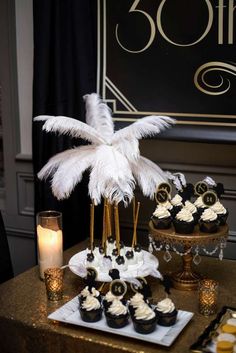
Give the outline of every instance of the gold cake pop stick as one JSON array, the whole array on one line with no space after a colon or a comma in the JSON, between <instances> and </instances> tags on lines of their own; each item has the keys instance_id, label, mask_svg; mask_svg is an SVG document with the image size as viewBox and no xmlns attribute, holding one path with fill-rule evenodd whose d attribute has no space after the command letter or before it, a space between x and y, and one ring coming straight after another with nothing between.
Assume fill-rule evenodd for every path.
<instances>
[{"instance_id":1,"label":"gold cake pop stick","mask_svg":"<svg viewBox=\"0 0 236 353\"><path fill-rule=\"evenodd\" d=\"M133 210L133 225L135 222L136 211L135 213L136 209L135 211L136 208L136 200L135 195L132 200Z\"/></svg>"},{"instance_id":2,"label":"gold cake pop stick","mask_svg":"<svg viewBox=\"0 0 236 353\"><path fill-rule=\"evenodd\" d=\"M111 204L108 203L106 209L106 214L107 218L106 216L107 222L107 235L110 236L112 235L111 224L111 217L110 219L111 213Z\"/></svg>"},{"instance_id":3,"label":"gold cake pop stick","mask_svg":"<svg viewBox=\"0 0 236 353\"><path fill-rule=\"evenodd\" d=\"M140 206L140 202L137 203L137 207L134 223L133 235L132 244L132 249L137 243L137 228L138 218Z\"/></svg>"},{"instance_id":4,"label":"gold cake pop stick","mask_svg":"<svg viewBox=\"0 0 236 353\"><path fill-rule=\"evenodd\" d=\"M115 228L116 242L116 246L118 250L118 255L120 255L120 237L119 220L119 216L118 207L116 204L114 207L114 212L115 224Z\"/></svg>"},{"instance_id":5,"label":"gold cake pop stick","mask_svg":"<svg viewBox=\"0 0 236 353\"><path fill-rule=\"evenodd\" d=\"M90 248L91 252L93 251L94 237L94 201L91 205L90 203Z\"/></svg>"},{"instance_id":6,"label":"gold cake pop stick","mask_svg":"<svg viewBox=\"0 0 236 353\"><path fill-rule=\"evenodd\" d=\"M103 248L105 246L106 236L107 231L106 218L106 212L107 200L105 197L104 201L103 210L103 225L102 240L102 244Z\"/></svg>"}]
</instances>

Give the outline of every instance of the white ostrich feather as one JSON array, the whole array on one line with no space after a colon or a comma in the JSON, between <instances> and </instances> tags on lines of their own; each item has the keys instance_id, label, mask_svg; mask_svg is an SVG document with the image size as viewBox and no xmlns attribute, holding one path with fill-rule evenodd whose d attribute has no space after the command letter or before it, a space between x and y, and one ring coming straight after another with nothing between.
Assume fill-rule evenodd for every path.
<instances>
[{"instance_id":1,"label":"white ostrich feather","mask_svg":"<svg viewBox=\"0 0 236 353\"><path fill-rule=\"evenodd\" d=\"M57 154L51 158L49 160L40 171L37 175L39 179L46 179L50 176L54 174L60 164L65 160L66 160L71 157L77 155L78 148L72 148L74 149L70 149ZM82 146L85 147L87 146Z\"/></svg>"},{"instance_id":2,"label":"white ostrich feather","mask_svg":"<svg viewBox=\"0 0 236 353\"><path fill-rule=\"evenodd\" d=\"M72 154L65 159L61 162L53 176L51 184L53 193L55 197L59 200L61 200L69 197L71 193L74 188L81 180L84 172L93 165L94 154L95 148L91 145L87 146L82 146L76 149L76 153Z\"/></svg>"},{"instance_id":3,"label":"white ostrich feather","mask_svg":"<svg viewBox=\"0 0 236 353\"><path fill-rule=\"evenodd\" d=\"M86 107L86 123L91 126L102 136L103 136L106 141L110 142L112 136L114 132L114 126L111 114L111 110L106 104L102 102L100 98L96 93L91 93L93 94L86 95L83 97L85 101Z\"/></svg>"},{"instance_id":4,"label":"white ostrich feather","mask_svg":"<svg viewBox=\"0 0 236 353\"><path fill-rule=\"evenodd\" d=\"M166 177L173 182L173 183L178 191L182 190L186 185L186 179L183 173L179 173L179 172L173 174L168 171L167 173L166 171Z\"/></svg>"},{"instance_id":5,"label":"white ostrich feather","mask_svg":"<svg viewBox=\"0 0 236 353\"><path fill-rule=\"evenodd\" d=\"M108 198L110 202L118 203L122 201L126 204L133 198L133 191L135 186L135 182L128 162L126 158L118 151L113 147L113 146L101 145L96 148L96 153L94 156L94 163L90 175L89 188L89 192L91 199L93 199L96 205L101 202L101 196Z\"/></svg>"},{"instance_id":6,"label":"white ostrich feather","mask_svg":"<svg viewBox=\"0 0 236 353\"><path fill-rule=\"evenodd\" d=\"M172 182L175 186L178 191L182 190L182 185L179 178L177 178L179 177L175 175L168 171L166 173L167 178L172 181Z\"/></svg>"},{"instance_id":7,"label":"white ostrich feather","mask_svg":"<svg viewBox=\"0 0 236 353\"><path fill-rule=\"evenodd\" d=\"M133 160L139 158L139 149L138 140L149 136L153 136L159 133L166 128L170 127L170 125L175 123L175 120L169 117L165 116L147 116L124 128L117 131L114 135L112 139L112 145L121 151L129 160Z\"/></svg>"},{"instance_id":8,"label":"white ostrich feather","mask_svg":"<svg viewBox=\"0 0 236 353\"><path fill-rule=\"evenodd\" d=\"M170 127L170 124L174 124L175 120L169 117L165 116L147 116L122 129L118 130L114 135L113 140L114 141L120 138L132 138L141 139L149 136L153 136L159 133L166 128Z\"/></svg>"},{"instance_id":9,"label":"white ostrich feather","mask_svg":"<svg viewBox=\"0 0 236 353\"><path fill-rule=\"evenodd\" d=\"M139 146L139 142L137 139L133 138L125 138L121 136L120 138L112 142L112 145L123 155L130 161L135 161L140 155Z\"/></svg>"},{"instance_id":10,"label":"white ostrich feather","mask_svg":"<svg viewBox=\"0 0 236 353\"><path fill-rule=\"evenodd\" d=\"M167 178L164 172L154 163L150 160L144 157L140 156L135 162L131 163L130 162L131 166L132 172L142 191L144 195L153 199L154 196L158 185L162 182L166 182Z\"/></svg>"},{"instance_id":11,"label":"white ostrich feather","mask_svg":"<svg viewBox=\"0 0 236 353\"><path fill-rule=\"evenodd\" d=\"M149 116L141 119L127 127L114 133L114 128L111 116L110 110L106 104L102 102L97 94L91 94L84 97L86 104L86 118L87 124L71 118L62 116L54 116L42 115L35 118L34 121L44 121L43 129L49 132L57 132L60 134L67 134L72 137L85 139L92 144L88 146L84 146L66 151L58 154L49 160L47 164L41 170L38 175L40 179L46 178L52 175L52 190L55 196L59 199L68 198L77 183L81 181L83 173L86 169L90 169L89 194L96 204L100 203L102 196L106 198L112 203L118 203L123 201L126 206L133 198L133 194L136 178L145 196L153 197L156 190L156 186L161 182L166 180L165 175L158 166L145 158L140 156L139 147L139 139L157 134L175 122L174 119L162 116Z\"/></svg>"},{"instance_id":12,"label":"white ostrich feather","mask_svg":"<svg viewBox=\"0 0 236 353\"><path fill-rule=\"evenodd\" d=\"M63 116L55 116L41 115L34 118L34 121L45 121L43 126L43 130L50 132L57 132L60 134L69 135L75 138L81 138L92 143L97 144L102 144L106 142L98 132L92 127L78 120L71 118Z\"/></svg>"},{"instance_id":13,"label":"white ostrich feather","mask_svg":"<svg viewBox=\"0 0 236 353\"><path fill-rule=\"evenodd\" d=\"M177 177L180 181L181 185L185 187L186 185L186 179L184 174L179 172L172 174Z\"/></svg>"},{"instance_id":14,"label":"white ostrich feather","mask_svg":"<svg viewBox=\"0 0 236 353\"><path fill-rule=\"evenodd\" d=\"M206 176L203 181L207 183L208 185L212 186L216 186L217 185L214 179L209 176Z\"/></svg>"}]
</instances>

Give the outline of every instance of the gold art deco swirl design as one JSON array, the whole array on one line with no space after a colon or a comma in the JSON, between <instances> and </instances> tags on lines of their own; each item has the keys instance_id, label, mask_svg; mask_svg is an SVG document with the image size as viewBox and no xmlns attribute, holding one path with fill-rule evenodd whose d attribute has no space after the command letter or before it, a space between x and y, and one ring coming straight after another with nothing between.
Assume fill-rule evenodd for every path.
<instances>
[{"instance_id":1,"label":"gold art deco swirl design","mask_svg":"<svg viewBox=\"0 0 236 353\"><path fill-rule=\"evenodd\" d=\"M211 95L220 95L224 94L230 90L231 84L229 79L222 76L222 74L227 75L227 74L231 75L236 76L236 64L230 64L216 61L212 61L204 64L199 67L195 73L194 78L194 83L198 90L206 94ZM209 84L209 78L208 74L212 72L216 74L217 83L213 84Z\"/></svg>"}]
</instances>

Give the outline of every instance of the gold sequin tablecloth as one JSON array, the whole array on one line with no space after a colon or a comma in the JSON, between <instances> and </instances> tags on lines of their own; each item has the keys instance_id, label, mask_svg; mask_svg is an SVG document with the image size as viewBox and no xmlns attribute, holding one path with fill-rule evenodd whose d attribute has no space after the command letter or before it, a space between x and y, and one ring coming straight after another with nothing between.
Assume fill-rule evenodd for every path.
<instances>
[{"instance_id":1,"label":"gold sequin tablecloth","mask_svg":"<svg viewBox=\"0 0 236 353\"><path fill-rule=\"evenodd\" d=\"M116 353L120 352L141 353L168 352L183 353L188 352L191 344L195 342L197 338L214 317L207 318L198 314L197 291L186 292L172 289L171 297L175 303L177 308L194 312L194 317L177 338L173 345L169 348L120 336L71 325L54 322L47 319L48 315L76 295L84 287L81 279L66 269L65 274L64 302L52 303L47 301L44 283L39 280L38 268L35 267L0 286L0 353L29 353L71 353ZM236 261L225 260L221 261L213 258L203 257L198 269L203 274L208 277L219 281L219 292L218 309L225 305L236 306L236 283L235 279ZM167 264L162 258L164 253L158 253L160 264L160 271L164 273L175 269L182 264L180 257L175 257ZM164 296L163 287L159 285L158 280L150 279L151 286L153 291L153 297L158 299ZM71 256L86 246L84 242L64 252L64 262L67 263Z\"/></svg>"}]
</instances>

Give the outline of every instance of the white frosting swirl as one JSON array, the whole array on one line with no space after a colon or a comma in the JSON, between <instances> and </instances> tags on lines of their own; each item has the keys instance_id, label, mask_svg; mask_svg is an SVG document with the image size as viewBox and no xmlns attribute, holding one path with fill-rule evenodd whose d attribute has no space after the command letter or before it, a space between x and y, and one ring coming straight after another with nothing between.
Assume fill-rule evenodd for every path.
<instances>
[{"instance_id":1,"label":"white frosting swirl","mask_svg":"<svg viewBox=\"0 0 236 353\"><path fill-rule=\"evenodd\" d=\"M171 200L171 204L174 206L182 206L182 200L183 200L181 196L178 194L176 194Z\"/></svg>"},{"instance_id":2,"label":"white frosting swirl","mask_svg":"<svg viewBox=\"0 0 236 353\"><path fill-rule=\"evenodd\" d=\"M118 296L118 297L111 293L113 292L109 291L108 291L105 296L104 299L108 302L110 303L111 302L116 299L117 299L121 300L122 298L122 296Z\"/></svg>"},{"instance_id":3,"label":"white frosting swirl","mask_svg":"<svg viewBox=\"0 0 236 353\"><path fill-rule=\"evenodd\" d=\"M155 317L155 314L153 310L145 303L143 303L143 304L136 308L135 313L134 315L137 320L150 320Z\"/></svg>"},{"instance_id":4,"label":"white frosting swirl","mask_svg":"<svg viewBox=\"0 0 236 353\"><path fill-rule=\"evenodd\" d=\"M163 206L168 210L172 210L173 209L173 205L167 200L166 202L161 205Z\"/></svg>"},{"instance_id":5,"label":"white frosting swirl","mask_svg":"<svg viewBox=\"0 0 236 353\"><path fill-rule=\"evenodd\" d=\"M81 292L81 294L80 292L81 296L86 297L89 295L91 295L91 294L89 290L87 285Z\"/></svg>"},{"instance_id":6,"label":"white frosting swirl","mask_svg":"<svg viewBox=\"0 0 236 353\"><path fill-rule=\"evenodd\" d=\"M200 196L195 200L194 205L198 208L205 208L206 206L203 202L202 197Z\"/></svg>"},{"instance_id":7,"label":"white frosting swirl","mask_svg":"<svg viewBox=\"0 0 236 353\"><path fill-rule=\"evenodd\" d=\"M226 210L224 206L223 206L218 200L215 204L210 207L216 214L226 214L227 211Z\"/></svg>"},{"instance_id":8,"label":"white frosting swirl","mask_svg":"<svg viewBox=\"0 0 236 353\"><path fill-rule=\"evenodd\" d=\"M145 303L143 295L140 293L136 293L130 300L130 305L131 305L135 308L136 308L143 304L144 303Z\"/></svg>"},{"instance_id":9,"label":"white frosting swirl","mask_svg":"<svg viewBox=\"0 0 236 353\"><path fill-rule=\"evenodd\" d=\"M204 211L201 216L201 220L206 221L213 221L217 219L217 214L211 209L209 208L205 210Z\"/></svg>"},{"instance_id":10,"label":"white frosting swirl","mask_svg":"<svg viewBox=\"0 0 236 353\"><path fill-rule=\"evenodd\" d=\"M184 208L186 209L193 214L197 212L197 209L195 205L189 201L187 200L185 203Z\"/></svg>"},{"instance_id":11,"label":"white frosting swirl","mask_svg":"<svg viewBox=\"0 0 236 353\"><path fill-rule=\"evenodd\" d=\"M185 208L181 209L178 213L177 212L176 219L180 221L189 222L193 221L193 218L192 213Z\"/></svg>"},{"instance_id":12,"label":"white frosting swirl","mask_svg":"<svg viewBox=\"0 0 236 353\"><path fill-rule=\"evenodd\" d=\"M98 297L100 295L99 291L97 291L93 286L91 292L91 294L88 288L88 286L86 286L81 292L81 294L80 292L81 296L86 297L89 295L91 295L95 297Z\"/></svg>"},{"instance_id":13,"label":"white frosting swirl","mask_svg":"<svg viewBox=\"0 0 236 353\"><path fill-rule=\"evenodd\" d=\"M101 305L100 304L99 300L93 296L92 295L88 295L82 304L82 308L87 310L88 311L99 309Z\"/></svg>"},{"instance_id":14,"label":"white frosting swirl","mask_svg":"<svg viewBox=\"0 0 236 353\"><path fill-rule=\"evenodd\" d=\"M153 216L154 216L161 219L162 218L168 218L170 216L170 212L163 206L162 205L158 205L155 210L153 214Z\"/></svg>"},{"instance_id":15,"label":"white frosting swirl","mask_svg":"<svg viewBox=\"0 0 236 353\"><path fill-rule=\"evenodd\" d=\"M92 294L94 297L98 297L100 294L98 290L95 289L97 288L92 287L92 291L91 289Z\"/></svg>"},{"instance_id":16,"label":"white frosting swirl","mask_svg":"<svg viewBox=\"0 0 236 353\"><path fill-rule=\"evenodd\" d=\"M159 311L163 313L170 313L174 311L175 310L175 306L171 299L169 298L167 298L157 303L156 308Z\"/></svg>"},{"instance_id":17,"label":"white frosting swirl","mask_svg":"<svg viewBox=\"0 0 236 353\"><path fill-rule=\"evenodd\" d=\"M127 308L119 299L114 299L110 307L108 308L108 312L113 315L116 316L123 315L127 314L128 309Z\"/></svg>"}]
</instances>

